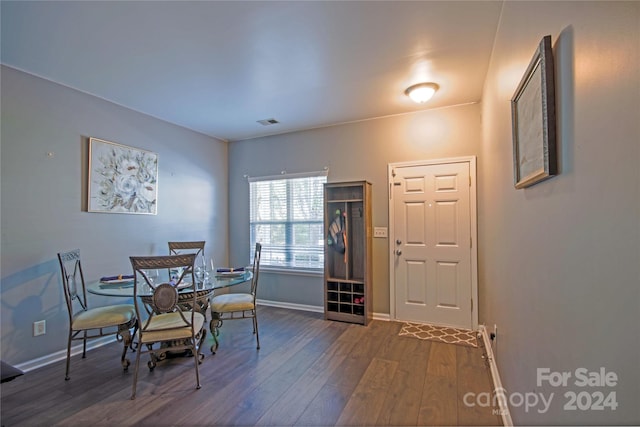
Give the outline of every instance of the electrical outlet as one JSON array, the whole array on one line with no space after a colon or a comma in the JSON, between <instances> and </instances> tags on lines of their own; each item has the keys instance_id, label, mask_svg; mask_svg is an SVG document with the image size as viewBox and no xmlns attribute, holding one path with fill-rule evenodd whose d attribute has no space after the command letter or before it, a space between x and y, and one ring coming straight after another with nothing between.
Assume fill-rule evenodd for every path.
<instances>
[{"instance_id":1,"label":"electrical outlet","mask_svg":"<svg viewBox=\"0 0 640 427\"><path fill-rule=\"evenodd\" d=\"M374 227L374 238L386 238L387 236L387 227Z\"/></svg>"},{"instance_id":2,"label":"electrical outlet","mask_svg":"<svg viewBox=\"0 0 640 427\"><path fill-rule=\"evenodd\" d=\"M33 337L38 336L46 334L46 320L40 320L42 321L37 321L33 323Z\"/></svg>"}]
</instances>

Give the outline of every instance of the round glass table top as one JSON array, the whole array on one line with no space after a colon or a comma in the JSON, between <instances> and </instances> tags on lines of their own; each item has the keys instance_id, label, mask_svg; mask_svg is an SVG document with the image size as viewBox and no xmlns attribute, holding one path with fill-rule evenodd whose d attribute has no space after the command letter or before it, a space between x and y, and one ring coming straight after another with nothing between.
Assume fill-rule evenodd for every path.
<instances>
[{"instance_id":1,"label":"round glass table top","mask_svg":"<svg viewBox=\"0 0 640 427\"><path fill-rule=\"evenodd\" d=\"M105 296L124 297L134 297L134 279L129 280L122 280L109 283L98 281L89 282L86 288L89 293ZM196 283L196 291L211 291L243 283L251 280L253 276L252 271L248 270L241 274L229 275L213 275L201 283ZM152 295L152 291L148 284L143 281L138 281L138 296L148 296ZM188 293L193 292L193 287L190 282L178 286L179 293Z\"/></svg>"}]
</instances>

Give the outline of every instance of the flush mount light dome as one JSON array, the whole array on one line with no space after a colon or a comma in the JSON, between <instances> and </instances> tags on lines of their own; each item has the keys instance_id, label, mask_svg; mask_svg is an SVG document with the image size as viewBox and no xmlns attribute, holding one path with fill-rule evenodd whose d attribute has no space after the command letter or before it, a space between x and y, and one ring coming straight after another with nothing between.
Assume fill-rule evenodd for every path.
<instances>
[{"instance_id":1,"label":"flush mount light dome","mask_svg":"<svg viewBox=\"0 0 640 427\"><path fill-rule=\"evenodd\" d=\"M405 90L405 94L411 98L414 102L419 103L424 103L428 101L434 94L438 90L439 86L435 83L420 83L411 86Z\"/></svg>"}]
</instances>

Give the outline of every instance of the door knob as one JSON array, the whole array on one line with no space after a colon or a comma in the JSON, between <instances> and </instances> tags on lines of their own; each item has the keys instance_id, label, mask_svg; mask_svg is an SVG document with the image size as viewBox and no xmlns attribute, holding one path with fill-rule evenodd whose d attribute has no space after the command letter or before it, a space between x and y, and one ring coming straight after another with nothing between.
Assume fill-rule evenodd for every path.
<instances>
[{"instance_id":1,"label":"door knob","mask_svg":"<svg viewBox=\"0 0 640 427\"><path fill-rule=\"evenodd\" d=\"M402 242L399 238L398 240L397 238L396 243L398 245L402 244Z\"/></svg>"},{"instance_id":2,"label":"door knob","mask_svg":"<svg viewBox=\"0 0 640 427\"><path fill-rule=\"evenodd\" d=\"M402 251L400 250L396 250L395 252L397 256L400 256L402 253Z\"/></svg>"}]
</instances>

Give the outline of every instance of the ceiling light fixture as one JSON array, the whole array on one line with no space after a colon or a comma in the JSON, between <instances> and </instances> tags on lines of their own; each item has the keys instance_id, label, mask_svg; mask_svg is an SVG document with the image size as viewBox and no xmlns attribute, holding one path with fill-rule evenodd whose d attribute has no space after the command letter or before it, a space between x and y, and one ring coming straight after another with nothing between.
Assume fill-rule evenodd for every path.
<instances>
[{"instance_id":1,"label":"ceiling light fixture","mask_svg":"<svg viewBox=\"0 0 640 427\"><path fill-rule=\"evenodd\" d=\"M420 83L411 86L405 90L405 94L411 98L414 102L419 103L424 103L428 101L440 87L435 83Z\"/></svg>"}]
</instances>

